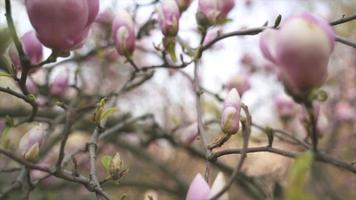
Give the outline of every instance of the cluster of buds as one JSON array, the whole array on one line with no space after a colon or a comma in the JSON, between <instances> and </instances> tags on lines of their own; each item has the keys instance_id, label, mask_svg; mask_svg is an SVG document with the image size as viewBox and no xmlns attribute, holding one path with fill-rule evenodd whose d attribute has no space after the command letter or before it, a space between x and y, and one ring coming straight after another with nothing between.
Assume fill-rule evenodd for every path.
<instances>
[{"instance_id":1,"label":"cluster of buds","mask_svg":"<svg viewBox=\"0 0 356 200\"><path fill-rule=\"evenodd\" d=\"M279 68L280 77L289 91L291 91L293 95L297 95L305 93L313 89L321 86L327 77L327 67L329 58L333 50L335 43L335 34L330 25L324 20L308 13L303 13L298 15L291 17L284 22L279 30L267 30L262 33L260 41L260 47L264 56Z\"/></svg>"},{"instance_id":2,"label":"cluster of buds","mask_svg":"<svg viewBox=\"0 0 356 200\"><path fill-rule=\"evenodd\" d=\"M224 133L232 135L233 134L237 133L239 129L240 114L241 108L241 103L240 96L236 89L232 89L228 94L224 102L221 120L221 127Z\"/></svg>"},{"instance_id":3,"label":"cluster of buds","mask_svg":"<svg viewBox=\"0 0 356 200\"><path fill-rule=\"evenodd\" d=\"M37 159L38 157L40 148L43 144L45 139L47 126L40 124L34 127L28 131L25 135L23 135L19 143L19 152L25 159L29 161L33 161Z\"/></svg>"},{"instance_id":4,"label":"cluster of buds","mask_svg":"<svg viewBox=\"0 0 356 200\"><path fill-rule=\"evenodd\" d=\"M43 55L43 46L41 43L38 39L35 32L33 31L28 31L30 32L26 32L21 38L21 41L24 52L29 59L31 64L31 65L35 65L42 61ZM12 45L9 51L9 55L11 59L13 65L18 68L21 66L21 62L17 51L14 45Z\"/></svg>"},{"instance_id":5,"label":"cluster of buds","mask_svg":"<svg viewBox=\"0 0 356 200\"><path fill-rule=\"evenodd\" d=\"M121 158L119 153L116 153L112 159L111 160L109 166L109 170L110 176L113 180L117 180L123 176L123 174L128 170L125 167L123 162Z\"/></svg>"},{"instance_id":6,"label":"cluster of buds","mask_svg":"<svg viewBox=\"0 0 356 200\"><path fill-rule=\"evenodd\" d=\"M61 52L66 52L81 47L88 34L91 25L94 21L99 11L99 0L48 0L44 1L34 0L26 0L25 3L28 15L31 22L36 31L39 40L46 46Z\"/></svg>"},{"instance_id":7,"label":"cluster of buds","mask_svg":"<svg viewBox=\"0 0 356 200\"><path fill-rule=\"evenodd\" d=\"M187 193L186 200L208 200L208 199L213 197L214 196L219 192L220 192L225 185L225 180L224 175L220 172L219 172L215 179L211 188L210 188L208 184L202 176L201 174L197 174L193 180L189 188ZM229 198L228 194L224 193L223 195L219 197L219 200L228 200Z\"/></svg>"},{"instance_id":8,"label":"cluster of buds","mask_svg":"<svg viewBox=\"0 0 356 200\"><path fill-rule=\"evenodd\" d=\"M227 16L231 10L232 10L235 5L235 0L199 0L198 9L196 16L198 22L201 26L206 27L223 23L226 21Z\"/></svg>"},{"instance_id":9,"label":"cluster of buds","mask_svg":"<svg viewBox=\"0 0 356 200\"><path fill-rule=\"evenodd\" d=\"M54 96L63 96L69 87L69 72L68 67L61 72L59 73L54 77L52 82L50 82L49 89L49 93Z\"/></svg>"},{"instance_id":10,"label":"cluster of buds","mask_svg":"<svg viewBox=\"0 0 356 200\"><path fill-rule=\"evenodd\" d=\"M115 45L116 48L119 54L125 56L130 56L133 52L135 48L135 30L134 23L130 15L127 11L121 10L123 11L118 12L117 16L114 19L112 25L112 37L114 41Z\"/></svg>"}]
</instances>

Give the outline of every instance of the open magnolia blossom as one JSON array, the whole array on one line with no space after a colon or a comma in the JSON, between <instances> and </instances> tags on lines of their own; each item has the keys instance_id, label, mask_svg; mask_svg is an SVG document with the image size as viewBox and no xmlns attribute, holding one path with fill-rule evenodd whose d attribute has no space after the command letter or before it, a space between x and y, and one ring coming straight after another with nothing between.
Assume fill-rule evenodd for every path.
<instances>
[{"instance_id":1,"label":"open magnolia blossom","mask_svg":"<svg viewBox=\"0 0 356 200\"><path fill-rule=\"evenodd\" d=\"M310 90L321 86L327 78L327 67L329 58L333 50L335 41L335 33L326 21L316 16L309 13L303 13L289 18L284 22L279 30L274 30L270 29L263 32L260 39L260 47L264 56L273 63L278 66L280 73L280 77L286 85L289 90L296 94L309 91Z\"/></svg>"},{"instance_id":2,"label":"open magnolia blossom","mask_svg":"<svg viewBox=\"0 0 356 200\"><path fill-rule=\"evenodd\" d=\"M227 16L231 10L232 10L235 5L235 0L199 0L198 5L197 20L200 25L207 26L215 25L217 24L222 23L226 20Z\"/></svg>"},{"instance_id":3,"label":"open magnolia blossom","mask_svg":"<svg viewBox=\"0 0 356 200\"><path fill-rule=\"evenodd\" d=\"M187 193L186 200L207 200L212 197L219 193L226 184L225 178L223 174L219 172L216 177L213 183L211 189L208 184L202 176L201 174L197 174L191 183ZM229 200L228 192L227 194L226 192L217 199L219 200Z\"/></svg>"},{"instance_id":4,"label":"open magnolia blossom","mask_svg":"<svg viewBox=\"0 0 356 200\"><path fill-rule=\"evenodd\" d=\"M24 52L29 59L31 64L34 65L38 64L42 60L43 56L43 47L41 43L38 39L35 32L33 31L28 31L21 37L21 41ZM14 45L12 45L9 51L9 55L14 66L19 67L21 66L21 62L17 51Z\"/></svg>"},{"instance_id":5,"label":"open magnolia blossom","mask_svg":"<svg viewBox=\"0 0 356 200\"><path fill-rule=\"evenodd\" d=\"M120 55L131 55L133 52L135 48L135 30L134 23L130 15L127 11L122 10L118 12L118 13L114 19L112 25L112 37L114 41L116 49Z\"/></svg>"},{"instance_id":6,"label":"open magnolia blossom","mask_svg":"<svg viewBox=\"0 0 356 200\"><path fill-rule=\"evenodd\" d=\"M99 0L26 0L25 3L28 15L31 22L36 31L39 40L46 46L59 51L66 52L81 47L88 34L91 25L94 21L99 11Z\"/></svg>"},{"instance_id":7,"label":"open magnolia blossom","mask_svg":"<svg viewBox=\"0 0 356 200\"><path fill-rule=\"evenodd\" d=\"M221 122L221 127L224 133L229 134L236 134L239 129L240 114L241 108L241 103L240 96L236 89L234 87L228 94L226 98L225 99L222 113Z\"/></svg>"},{"instance_id":8,"label":"open magnolia blossom","mask_svg":"<svg viewBox=\"0 0 356 200\"><path fill-rule=\"evenodd\" d=\"M27 160L32 161L36 159L37 159L39 152L40 148L44 142L44 140L46 135L46 131L47 127L43 124L38 124L27 132L26 134L22 136L21 141L20 139L18 150L19 148L19 153Z\"/></svg>"},{"instance_id":9,"label":"open magnolia blossom","mask_svg":"<svg viewBox=\"0 0 356 200\"><path fill-rule=\"evenodd\" d=\"M179 8L176 1L174 0L163 0L158 10L159 17L158 18L159 24L163 35L173 37L177 35L179 27L179 23L180 13Z\"/></svg>"}]
</instances>

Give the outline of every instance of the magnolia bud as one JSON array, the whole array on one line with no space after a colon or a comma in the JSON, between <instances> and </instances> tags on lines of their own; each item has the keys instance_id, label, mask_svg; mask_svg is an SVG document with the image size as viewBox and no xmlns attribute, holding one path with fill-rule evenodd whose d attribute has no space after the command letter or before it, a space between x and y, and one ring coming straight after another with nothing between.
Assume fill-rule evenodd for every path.
<instances>
[{"instance_id":1,"label":"magnolia bud","mask_svg":"<svg viewBox=\"0 0 356 200\"><path fill-rule=\"evenodd\" d=\"M219 172L216 177L214 181L209 194L209 198L211 198L217 194L225 187L226 183L225 178L222 172ZM229 200L229 197L227 192L226 191L223 195L218 198L218 200Z\"/></svg>"},{"instance_id":2,"label":"magnolia bud","mask_svg":"<svg viewBox=\"0 0 356 200\"><path fill-rule=\"evenodd\" d=\"M119 153L116 153L112 159L111 160L109 166L109 172L113 180L118 180L116 179L120 178L122 170L123 170L123 161L122 161Z\"/></svg>"},{"instance_id":3,"label":"magnolia bud","mask_svg":"<svg viewBox=\"0 0 356 200\"><path fill-rule=\"evenodd\" d=\"M230 90L234 88L237 89L238 93L242 95L241 96L248 90L249 90L251 86L250 84L249 75L247 74L238 74L234 76L229 80L229 81L226 87L227 87L228 90Z\"/></svg>"},{"instance_id":4,"label":"magnolia bud","mask_svg":"<svg viewBox=\"0 0 356 200\"><path fill-rule=\"evenodd\" d=\"M235 0L199 0L197 16L197 20L200 25L205 26L209 26L219 24L224 22L225 21L228 14L232 9L235 5Z\"/></svg>"},{"instance_id":5,"label":"magnolia bud","mask_svg":"<svg viewBox=\"0 0 356 200\"><path fill-rule=\"evenodd\" d=\"M330 55L334 47L334 43L335 34L330 25L324 20L308 13L304 13L289 18L281 27L279 30L267 30L262 33L260 41L260 47L265 57L274 64L278 66L282 80L286 84L287 88L295 94L302 93L321 86L327 77L327 66Z\"/></svg>"},{"instance_id":6,"label":"magnolia bud","mask_svg":"<svg viewBox=\"0 0 356 200\"><path fill-rule=\"evenodd\" d=\"M46 127L42 124L40 124L34 127L23 136L22 137L19 143L19 151L22 156L27 160L31 161L36 160L39 154L39 150L43 143L44 143L44 139L46 134Z\"/></svg>"},{"instance_id":7,"label":"magnolia bud","mask_svg":"<svg viewBox=\"0 0 356 200\"><path fill-rule=\"evenodd\" d=\"M135 30L134 23L131 17L128 12L123 10L118 12L118 15L114 18L112 26L112 37L114 41L116 49L120 55L125 55L123 56L131 55L133 52L135 48Z\"/></svg>"},{"instance_id":8,"label":"magnolia bud","mask_svg":"<svg viewBox=\"0 0 356 200\"><path fill-rule=\"evenodd\" d=\"M189 188L187 193L186 200L206 200L210 197L209 196L210 189L208 184L202 176L201 174L197 174L193 180Z\"/></svg>"},{"instance_id":9,"label":"magnolia bud","mask_svg":"<svg viewBox=\"0 0 356 200\"><path fill-rule=\"evenodd\" d=\"M240 102L241 104L240 96L236 89L232 89L228 94L224 102L221 121L221 127L224 133L231 134L235 134L239 130L239 126L240 114L241 107Z\"/></svg>"},{"instance_id":10,"label":"magnolia bud","mask_svg":"<svg viewBox=\"0 0 356 200\"><path fill-rule=\"evenodd\" d=\"M23 47L24 52L29 59L31 64L34 65L38 64L42 59L43 57L43 47L39 40L38 39L34 31L29 31L24 34L21 38L21 42ZM21 66L21 62L17 51L14 45L12 45L9 51L9 55L14 66L19 67Z\"/></svg>"},{"instance_id":11,"label":"magnolia bud","mask_svg":"<svg viewBox=\"0 0 356 200\"><path fill-rule=\"evenodd\" d=\"M25 3L29 18L35 30L40 41L46 46L50 48L65 52L78 48L82 45L85 38L87 37L90 26L94 21L99 10L99 0L48 0L44 1L38 0L26 0Z\"/></svg>"},{"instance_id":12,"label":"magnolia bud","mask_svg":"<svg viewBox=\"0 0 356 200\"><path fill-rule=\"evenodd\" d=\"M66 69L56 75L53 80L50 84L49 89L50 94L54 96L63 96L67 90L69 86L69 71L70 70Z\"/></svg>"},{"instance_id":13,"label":"magnolia bud","mask_svg":"<svg viewBox=\"0 0 356 200\"><path fill-rule=\"evenodd\" d=\"M192 0L176 0L176 2L178 6L181 13L185 11L189 6L191 4Z\"/></svg>"},{"instance_id":14,"label":"magnolia bud","mask_svg":"<svg viewBox=\"0 0 356 200\"><path fill-rule=\"evenodd\" d=\"M163 0L158 10L159 17L158 19L160 26L163 35L172 37L176 36L179 28L179 24L180 12L177 4L175 0Z\"/></svg>"}]
</instances>

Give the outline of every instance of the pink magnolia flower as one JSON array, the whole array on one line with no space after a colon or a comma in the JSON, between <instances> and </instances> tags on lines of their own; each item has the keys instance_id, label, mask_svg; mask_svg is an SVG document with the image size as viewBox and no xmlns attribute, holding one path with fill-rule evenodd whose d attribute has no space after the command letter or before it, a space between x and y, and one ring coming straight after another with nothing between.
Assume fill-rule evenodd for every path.
<instances>
[{"instance_id":1,"label":"pink magnolia flower","mask_svg":"<svg viewBox=\"0 0 356 200\"><path fill-rule=\"evenodd\" d=\"M326 21L318 17L308 13L305 13L291 17L284 22L279 30L268 30L263 32L260 39L260 47L264 56L278 67L282 78L287 87L295 93L305 92L322 85L327 76L327 66L330 55L334 47L334 43L335 33Z\"/></svg>"},{"instance_id":2,"label":"pink magnolia flower","mask_svg":"<svg viewBox=\"0 0 356 200\"><path fill-rule=\"evenodd\" d=\"M223 107L222 115L221 120L221 127L224 133L231 134L236 134L239 129L240 113L241 107L240 102L241 104L240 96L236 89L235 88L231 90L230 91L225 99Z\"/></svg>"},{"instance_id":3,"label":"pink magnolia flower","mask_svg":"<svg viewBox=\"0 0 356 200\"><path fill-rule=\"evenodd\" d=\"M174 0L163 0L159 8L158 9L159 18L158 19L162 33L166 36L176 36L179 28L179 23L180 13L179 8L176 1Z\"/></svg>"},{"instance_id":4,"label":"pink magnolia flower","mask_svg":"<svg viewBox=\"0 0 356 200\"><path fill-rule=\"evenodd\" d=\"M123 10L118 12L117 16L114 18L112 26L112 36L117 50L120 55L128 55L132 54L135 48L135 32L134 23L129 13Z\"/></svg>"},{"instance_id":5,"label":"pink magnolia flower","mask_svg":"<svg viewBox=\"0 0 356 200\"><path fill-rule=\"evenodd\" d=\"M56 96L63 96L67 90L69 86L69 71L70 70L66 69L56 75L53 80L50 84L49 89L50 94Z\"/></svg>"},{"instance_id":6,"label":"pink magnolia flower","mask_svg":"<svg viewBox=\"0 0 356 200\"><path fill-rule=\"evenodd\" d=\"M99 9L99 0L26 0L25 3L29 18L35 30L40 41L47 47L64 52L79 48L83 43L84 39L87 37L89 29L95 19Z\"/></svg>"},{"instance_id":7,"label":"pink magnolia flower","mask_svg":"<svg viewBox=\"0 0 356 200\"><path fill-rule=\"evenodd\" d=\"M38 39L34 31L28 31L21 37L21 41L23 48L24 52L28 57L30 61L31 65L35 65L42 61L43 55L43 47L39 40ZM21 66L21 62L17 51L14 45L12 45L9 51L9 55L14 66L19 67Z\"/></svg>"},{"instance_id":8,"label":"pink magnolia flower","mask_svg":"<svg viewBox=\"0 0 356 200\"><path fill-rule=\"evenodd\" d=\"M225 21L229 13L233 8L235 5L235 0L199 0L197 16L197 19L198 23L204 26L216 25Z\"/></svg>"},{"instance_id":9,"label":"pink magnolia flower","mask_svg":"<svg viewBox=\"0 0 356 200\"><path fill-rule=\"evenodd\" d=\"M210 188L208 184L202 176L201 174L197 174L193 180L189 188L187 193L186 200L208 200L209 196Z\"/></svg>"},{"instance_id":10,"label":"pink magnolia flower","mask_svg":"<svg viewBox=\"0 0 356 200\"><path fill-rule=\"evenodd\" d=\"M176 1L178 6L181 13L187 9L190 5L192 1L193 0L174 0Z\"/></svg>"},{"instance_id":11,"label":"pink magnolia flower","mask_svg":"<svg viewBox=\"0 0 356 200\"><path fill-rule=\"evenodd\" d=\"M22 137L19 143L18 149L20 153L26 160L30 160L31 161L37 159L39 153L39 149L42 145L44 142L45 137L46 133L46 126L42 124L39 124L31 129L24 135Z\"/></svg>"}]
</instances>

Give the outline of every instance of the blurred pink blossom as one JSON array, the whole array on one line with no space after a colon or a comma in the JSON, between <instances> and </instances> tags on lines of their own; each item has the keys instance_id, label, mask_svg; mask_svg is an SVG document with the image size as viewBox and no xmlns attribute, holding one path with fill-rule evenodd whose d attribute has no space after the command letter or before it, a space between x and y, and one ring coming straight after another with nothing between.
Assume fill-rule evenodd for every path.
<instances>
[{"instance_id":1,"label":"blurred pink blossom","mask_svg":"<svg viewBox=\"0 0 356 200\"><path fill-rule=\"evenodd\" d=\"M332 53L335 43L335 33L326 21L309 13L303 13L289 18L284 22L279 30L267 30L262 33L260 40L260 47L264 56L270 61L279 67L280 74L287 87L295 93L304 92L314 88L319 87L323 84L327 76L327 66L330 55Z\"/></svg>"}]
</instances>

